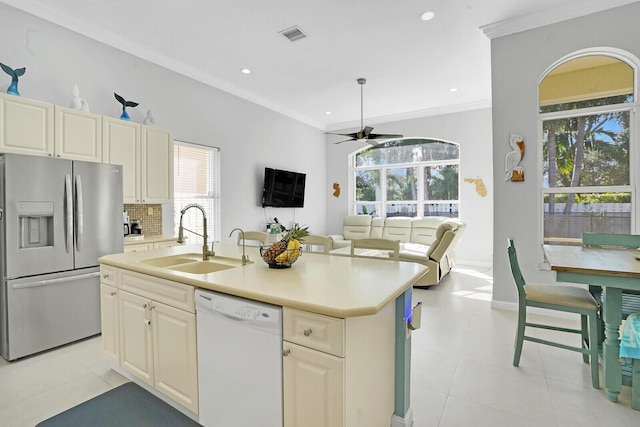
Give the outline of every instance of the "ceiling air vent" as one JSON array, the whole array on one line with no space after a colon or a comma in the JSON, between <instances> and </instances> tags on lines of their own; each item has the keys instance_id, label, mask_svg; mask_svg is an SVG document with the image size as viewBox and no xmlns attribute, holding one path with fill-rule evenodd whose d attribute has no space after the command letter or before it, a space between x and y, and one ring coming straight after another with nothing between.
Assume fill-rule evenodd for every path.
<instances>
[{"instance_id":1,"label":"ceiling air vent","mask_svg":"<svg viewBox=\"0 0 640 427\"><path fill-rule=\"evenodd\" d=\"M279 32L281 34L291 41L292 42L308 37L299 27L295 26L288 28Z\"/></svg>"}]
</instances>

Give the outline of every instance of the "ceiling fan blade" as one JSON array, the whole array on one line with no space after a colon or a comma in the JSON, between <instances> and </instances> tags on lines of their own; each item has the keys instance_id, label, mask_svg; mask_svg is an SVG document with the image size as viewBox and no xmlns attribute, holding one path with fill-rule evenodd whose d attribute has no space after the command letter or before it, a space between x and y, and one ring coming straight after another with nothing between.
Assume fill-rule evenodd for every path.
<instances>
[{"instance_id":1,"label":"ceiling fan blade","mask_svg":"<svg viewBox=\"0 0 640 427\"><path fill-rule=\"evenodd\" d=\"M371 139L394 139L403 138L403 135L399 134L369 134L368 138Z\"/></svg>"},{"instance_id":2,"label":"ceiling fan blade","mask_svg":"<svg viewBox=\"0 0 640 427\"><path fill-rule=\"evenodd\" d=\"M357 140L354 138L350 138L352 139L343 140L343 141L336 142L333 144L340 144L342 143Z\"/></svg>"},{"instance_id":3,"label":"ceiling fan blade","mask_svg":"<svg viewBox=\"0 0 640 427\"><path fill-rule=\"evenodd\" d=\"M347 134L337 133L325 132L325 134L332 135L344 136L346 137L355 138L357 137L357 133L353 133Z\"/></svg>"}]
</instances>

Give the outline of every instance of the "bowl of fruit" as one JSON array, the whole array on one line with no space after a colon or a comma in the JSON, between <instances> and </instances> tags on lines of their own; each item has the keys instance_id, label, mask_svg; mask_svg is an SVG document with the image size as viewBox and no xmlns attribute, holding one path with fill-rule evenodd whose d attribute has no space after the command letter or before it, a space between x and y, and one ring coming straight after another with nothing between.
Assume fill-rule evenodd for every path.
<instances>
[{"instance_id":1,"label":"bowl of fruit","mask_svg":"<svg viewBox=\"0 0 640 427\"><path fill-rule=\"evenodd\" d=\"M298 259L301 254L301 250L300 246L306 236L309 234L308 227L300 227L296 222L283 236L281 240L267 247L260 247L260 253L264 262L268 264L269 268L289 268Z\"/></svg>"}]
</instances>

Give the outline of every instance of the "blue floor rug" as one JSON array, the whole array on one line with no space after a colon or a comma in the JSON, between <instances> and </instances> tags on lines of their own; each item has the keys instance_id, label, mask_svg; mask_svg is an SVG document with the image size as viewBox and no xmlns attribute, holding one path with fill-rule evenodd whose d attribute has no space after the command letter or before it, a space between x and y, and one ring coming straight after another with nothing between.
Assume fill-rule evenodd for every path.
<instances>
[{"instance_id":1,"label":"blue floor rug","mask_svg":"<svg viewBox=\"0 0 640 427\"><path fill-rule=\"evenodd\" d=\"M160 426L183 427L197 427L199 424L134 383L128 382L105 393L39 423L36 427L79 427L83 426L96 427L156 427Z\"/></svg>"}]
</instances>

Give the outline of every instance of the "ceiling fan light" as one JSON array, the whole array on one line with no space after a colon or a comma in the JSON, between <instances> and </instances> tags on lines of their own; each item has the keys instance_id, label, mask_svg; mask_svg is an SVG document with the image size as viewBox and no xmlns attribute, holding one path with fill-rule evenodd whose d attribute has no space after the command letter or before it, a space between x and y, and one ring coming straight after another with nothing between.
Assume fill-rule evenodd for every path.
<instances>
[{"instance_id":1,"label":"ceiling fan light","mask_svg":"<svg viewBox=\"0 0 640 427\"><path fill-rule=\"evenodd\" d=\"M420 15L420 19L423 21L428 21L432 20L435 16L435 13L432 11L425 11Z\"/></svg>"}]
</instances>

